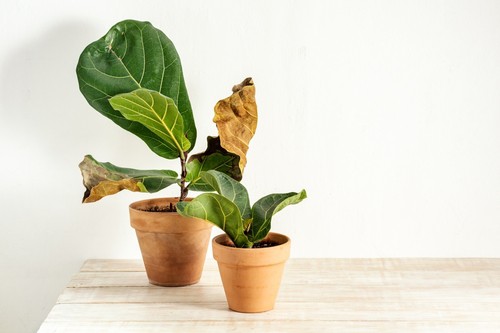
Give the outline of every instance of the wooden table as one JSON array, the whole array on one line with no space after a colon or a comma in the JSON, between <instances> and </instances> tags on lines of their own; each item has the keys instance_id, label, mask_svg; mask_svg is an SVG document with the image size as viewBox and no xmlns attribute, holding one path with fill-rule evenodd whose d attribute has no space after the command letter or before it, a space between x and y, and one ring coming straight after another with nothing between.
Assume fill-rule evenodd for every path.
<instances>
[{"instance_id":1,"label":"wooden table","mask_svg":"<svg viewBox=\"0 0 500 333\"><path fill-rule=\"evenodd\" d=\"M149 285L141 260L88 260L70 282L40 328L39 333L56 332L198 332L202 333L221 332L343 332L472 332L477 333L500 332L500 259L290 259L287 264L276 308L272 311L259 314L243 314L229 311L215 262L208 259L201 282L190 287L166 288Z\"/></svg>"}]
</instances>

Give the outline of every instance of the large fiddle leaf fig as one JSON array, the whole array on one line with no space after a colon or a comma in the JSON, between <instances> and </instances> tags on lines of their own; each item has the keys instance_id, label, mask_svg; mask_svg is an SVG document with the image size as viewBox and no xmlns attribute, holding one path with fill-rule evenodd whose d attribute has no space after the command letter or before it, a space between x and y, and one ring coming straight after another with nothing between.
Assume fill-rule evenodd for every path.
<instances>
[{"instance_id":1,"label":"large fiddle leaf fig","mask_svg":"<svg viewBox=\"0 0 500 333\"><path fill-rule=\"evenodd\" d=\"M109 100L112 107L117 110L127 119L139 123L143 125L161 139L165 146L165 157L170 158L175 158L179 157L185 159L184 152L190 148L190 143L184 135L184 125L183 120L172 99L157 92L145 89L139 89L132 92L116 95Z\"/></svg>"},{"instance_id":2,"label":"large fiddle leaf fig","mask_svg":"<svg viewBox=\"0 0 500 333\"><path fill-rule=\"evenodd\" d=\"M87 46L80 56L77 67L77 73L80 90L91 106L123 128L133 133L139 137L157 154L166 158L172 158L171 147L154 132L141 123L128 119L121 113L113 109L109 101L113 96L124 93L128 93L140 88L144 88L158 92L172 99L183 119L184 127L184 133L192 149L196 140L196 131L192 111L183 76L180 59L174 46L165 34L148 22L141 22L133 20L125 20L114 25L105 36Z\"/></svg>"},{"instance_id":3,"label":"large fiddle leaf fig","mask_svg":"<svg viewBox=\"0 0 500 333\"><path fill-rule=\"evenodd\" d=\"M175 171L167 170L141 170L119 167L107 162L98 162L92 156L87 155L79 165L83 178L84 185L86 189L83 200L84 203L94 202L108 195L114 194L122 190L126 189L131 191L153 193L162 190L168 186L178 182L178 176Z\"/></svg>"}]
</instances>

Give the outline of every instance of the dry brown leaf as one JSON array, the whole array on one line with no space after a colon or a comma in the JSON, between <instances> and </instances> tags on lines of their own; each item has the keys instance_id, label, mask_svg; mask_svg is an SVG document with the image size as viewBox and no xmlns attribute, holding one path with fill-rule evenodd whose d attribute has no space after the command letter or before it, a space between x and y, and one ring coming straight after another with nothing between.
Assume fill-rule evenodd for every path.
<instances>
[{"instance_id":1,"label":"dry brown leaf","mask_svg":"<svg viewBox=\"0 0 500 333\"><path fill-rule=\"evenodd\" d=\"M217 126L221 142L221 146L229 152L236 154L240 157L239 167L242 173L246 163L246 154L248 150L250 140L254 135L256 130L258 117L255 99L255 87L252 78L246 78L243 82L233 87L233 94L227 98L219 101L215 106L215 116L213 120Z\"/></svg>"},{"instance_id":2,"label":"dry brown leaf","mask_svg":"<svg viewBox=\"0 0 500 333\"><path fill-rule=\"evenodd\" d=\"M86 189L83 199L83 203L95 202L108 195L114 194L122 190L127 189L133 191L141 191L138 185L138 180L131 178L124 178L124 175L114 174L109 170L105 168L102 164L98 162L89 155L87 155L79 165L82 175L84 185Z\"/></svg>"},{"instance_id":3,"label":"dry brown leaf","mask_svg":"<svg viewBox=\"0 0 500 333\"><path fill-rule=\"evenodd\" d=\"M102 181L97 184L89 189L88 188L83 202L88 203L97 201L104 197L121 191L125 189L132 191L139 192L141 190L137 184L137 181L133 179L123 179L118 181Z\"/></svg>"}]
</instances>

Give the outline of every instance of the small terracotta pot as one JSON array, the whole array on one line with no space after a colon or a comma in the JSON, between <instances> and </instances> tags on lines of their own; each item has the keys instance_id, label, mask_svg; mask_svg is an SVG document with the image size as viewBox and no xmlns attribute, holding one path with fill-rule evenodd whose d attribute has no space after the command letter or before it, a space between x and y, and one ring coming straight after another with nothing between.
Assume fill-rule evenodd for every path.
<instances>
[{"instance_id":1,"label":"small terracotta pot","mask_svg":"<svg viewBox=\"0 0 500 333\"><path fill-rule=\"evenodd\" d=\"M285 262L289 258L291 241L287 236L275 233L270 233L266 239L276 242L281 245L264 248L237 248L225 245L231 242L225 234L215 237L212 242L213 251L213 255L217 262L228 304L230 309L239 312L252 313L268 311L273 309L280 285Z\"/></svg>"},{"instance_id":2,"label":"small terracotta pot","mask_svg":"<svg viewBox=\"0 0 500 333\"><path fill-rule=\"evenodd\" d=\"M165 286L182 286L194 284L200 280L210 239L212 225L207 222L198 219L182 217L177 212L156 212L144 211L155 206L164 206L177 203L178 198L162 198L158 199L145 200L132 203L129 207L131 225L136 231L137 236L149 282L154 285Z\"/></svg>"}]
</instances>

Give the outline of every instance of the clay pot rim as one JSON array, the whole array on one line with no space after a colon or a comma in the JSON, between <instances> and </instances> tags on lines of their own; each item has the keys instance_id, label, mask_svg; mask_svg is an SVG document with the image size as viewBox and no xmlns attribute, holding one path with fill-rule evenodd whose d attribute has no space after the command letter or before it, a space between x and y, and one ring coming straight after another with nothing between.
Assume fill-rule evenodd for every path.
<instances>
[{"instance_id":1,"label":"clay pot rim","mask_svg":"<svg viewBox=\"0 0 500 333\"><path fill-rule=\"evenodd\" d=\"M220 241L228 239L226 234L224 234L214 237L212 241L213 256L215 260L226 265L247 266L262 266L275 265L284 262L289 258L291 245L291 241L288 236L276 233L269 233L268 237L272 239L275 237L285 240L282 244L270 247L260 248L239 248L227 246L219 243Z\"/></svg>"},{"instance_id":2,"label":"clay pot rim","mask_svg":"<svg viewBox=\"0 0 500 333\"><path fill-rule=\"evenodd\" d=\"M152 233L183 234L195 232L206 229L211 229L213 225L201 219L181 216L178 212L162 212L150 211L139 209L139 207L146 208L149 206L160 205L163 203L178 202L178 198L156 198L137 201L129 205L130 225L135 229L140 231ZM186 200L191 200L191 198L186 198Z\"/></svg>"},{"instance_id":3,"label":"clay pot rim","mask_svg":"<svg viewBox=\"0 0 500 333\"><path fill-rule=\"evenodd\" d=\"M129 210L140 212L146 214L178 214L177 212L153 211L143 210L138 207L143 207L145 208L153 206L158 206L162 203L166 203L166 204L179 202L179 197L162 197L158 198L145 199L141 200L132 202L129 206ZM189 197L184 199L184 201L190 201L194 198Z\"/></svg>"},{"instance_id":4,"label":"clay pot rim","mask_svg":"<svg viewBox=\"0 0 500 333\"><path fill-rule=\"evenodd\" d=\"M258 251L262 252L287 246L291 243L291 239L287 236L283 234L273 232L269 232L264 240L275 237L284 238L285 241L274 246L261 248L240 248L226 245L219 242L223 240L225 241L229 240L228 235L224 233L216 236L212 239L213 246L216 246L224 248L231 249L235 251L250 251L254 252Z\"/></svg>"}]
</instances>

